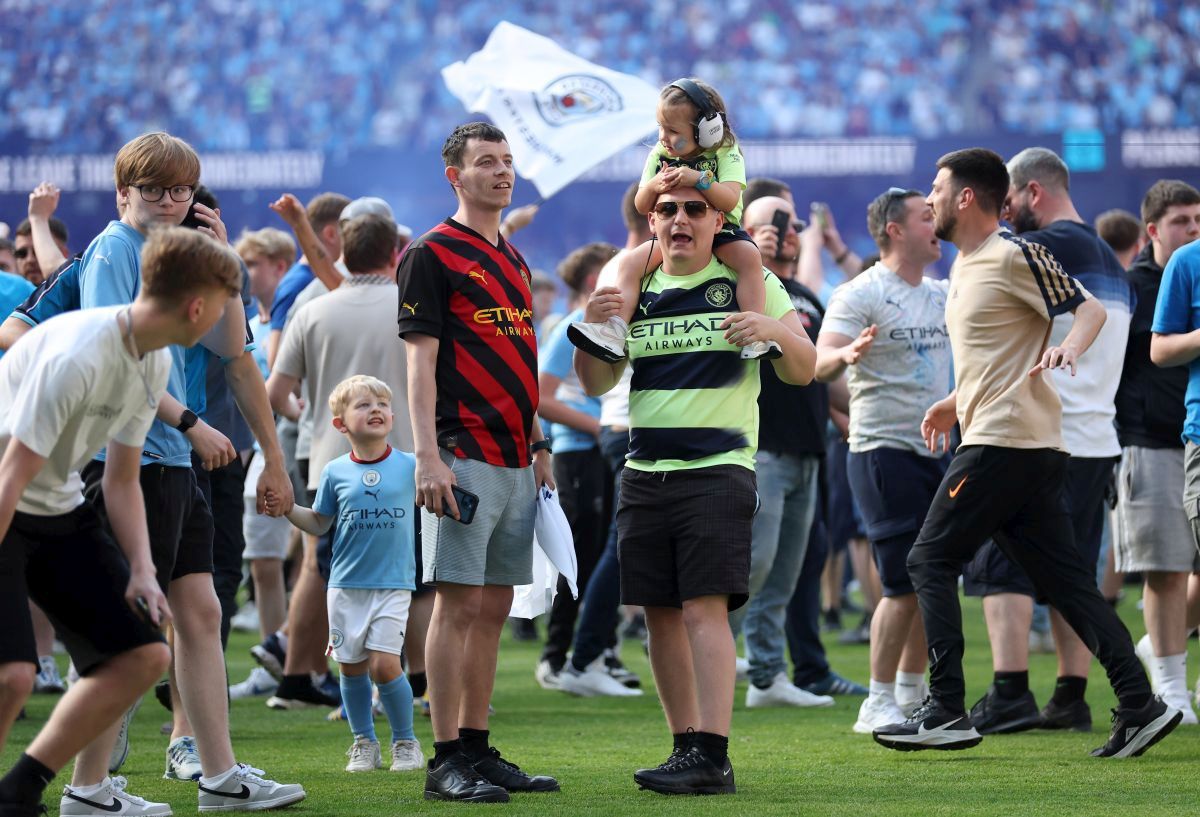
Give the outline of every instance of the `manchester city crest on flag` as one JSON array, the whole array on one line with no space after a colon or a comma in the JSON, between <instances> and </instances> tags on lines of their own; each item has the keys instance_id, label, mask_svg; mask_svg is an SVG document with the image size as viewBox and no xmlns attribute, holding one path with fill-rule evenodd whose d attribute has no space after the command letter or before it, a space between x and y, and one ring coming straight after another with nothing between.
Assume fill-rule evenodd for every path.
<instances>
[{"instance_id":1,"label":"manchester city crest on flag","mask_svg":"<svg viewBox=\"0 0 1200 817\"><path fill-rule=\"evenodd\" d=\"M621 111L623 106L620 94L606 81L598 77L584 74L572 74L554 80L535 96L538 112L547 123L556 127L583 120L599 114Z\"/></svg>"}]
</instances>

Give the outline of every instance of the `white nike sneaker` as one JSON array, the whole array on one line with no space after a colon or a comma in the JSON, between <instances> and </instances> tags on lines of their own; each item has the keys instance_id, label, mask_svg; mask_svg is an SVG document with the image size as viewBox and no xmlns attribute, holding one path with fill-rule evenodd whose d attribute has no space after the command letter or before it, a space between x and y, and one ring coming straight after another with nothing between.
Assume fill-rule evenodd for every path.
<instances>
[{"instance_id":1,"label":"white nike sneaker","mask_svg":"<svg viewBox=\"0 0 1200 817\"><path fill-rule=\"evenodd\" d=\"M614 314L602 323L591 323L580 321L571 323L567 330L568 339L578 348L600 359L610 363L616 363L626 358L625 344L628 333L628 326L624 320Z\"/></svg>"},{"instance_id":2,"label":"white nike sneaker","mask_svg":"<svg viewBox=\"0 0 1200 817\"><path fill-rule=\"evenodd\" d=\"M535 679L539 685L544 689L551 690L556 690L560 689L561 670L555 670L548 660L540 660L535 669Z\"/></svg>"},{"instance_id":3,"label":"white nike sneaker","mask_svg":"<svg viewBox=\"0 0 1200 817\"><path fill-rule=\"evenodd\" d=\"M390 771L395 772L420 770L426 768L426 759L419 740L415 738L410 740L404 739L394 741L391 748L392 760Z\"/></svg>"},{"instance_id":4,"label":"white nike sneaker","mask_svg":"<svg viewBox=\"0 0 1200 817\"><path fill-rule=\"evenodd\" d=\"M580 673L569 667L565 667L558 675L559 690L581 697L634 697L643 695L642 689L626 687L602 669L589 669Z\"/></svg>"},{"instance_id":5,"label":"white nike sneaker","mask_svg":"<svg viewBox=\"0 0 1200 817\"><path fill-rule=\"evenodd\" d=\"M364 736L356 736L353 745L345 752L349 760L344 770L348 772L366 772L373 771L382 767L381 750L378 740L372 740Z\"/></svg>"},{"instance_id":6,"label":"white nike sneaker","mask_svg":"<svg viewBox=\"0 0 1200 817\"><path fill-rule=\"evenodd\" d=\"M105 778L98 788L65 786L60 801L60 816L65 817L109 817L113 815L133 817L170 817L173 813L169 804L149 802L142 798L125 791L126 779L122 777Z\"/></svg>"},{"instance_id":7,"label":"white nike sneaker","mask_svg":"<svg viewBox=\"0 0 1200 817\"><path fill-rule=\"evenodd\" d=\"M199 780L199 812L224 811L254 811L285 807L301 801L307 797L303 787L297 784L280 784L262 777L263 770L253 768L245 764L239 763L221 778L207 781Z\"/></svg>"},{"instance_id":8,"label":"white nike sneaker","mask_svg":"<svg viewBox=\"0 0 1200 817\"><path fill-rule=\"evenodd\" d=\"M853 732L861 734L871 734L877 729L896 723L904 721L906 717L894 698L890 694L869 695L861 704L857 720L853 726Z\"/></svg>"},{"instance_id":9,"label":"white nike sneaker","mask_svg":"<svg viewBox=\"0 0 1200 817\"><path fill-rule=\"evenodd\" d=\"M229 695L232 700L237 700L273 694L278 688L278 683L268 671L261 666L253 668L248 677L243 681L229 686Z\"/></svg>"},{"instance_id":10,"label":"white nike sneaker","mask_svg":"<svg viewBox=\"0 0 1200 817\"><path fill-rule=\"evenodd\" d=\"M779 344L774 341L755 341L740 349L740 355L741 359L746 360L751 360L764 359L768 360L782 358L782 350Z\"/></svg>"},{"instance_id":11,"label":"white nike sneaker","mask_svg":"<svg viewBox=\"0 0 1200 817\"><path fill-rule=\"evenodd\" d=\"M166 753L166 768L164 774L165 779L185 781L191 781L200 779L202 772L200 760L194 737L188 736L181 736L169 744Z\"/></svg>"},{"instance_id":12,"label":"white nike sneaker","mask_svg":"<svg viewBox=\"0 0 1200 817\"><path fill-rule=\"evenodd\" d=\"M40 656L38 660L39 668L35 676L33 692L40 694L60 694L66 691L66 685L62 678L52 655Z\"/></svg>"},{"instance_id":13,"label":"white nike sneaker","mask_svg":"<svg viewBox=\"0 0 1200 817\"><path fill-rule=\"evenodd\" d=\"M130 747L129 738L129 727L134 716L141 704L142 699L138 698L123 716L119 732L110 755L108 771L110 775L118 772L128 756Z\"/></svg>"},{"instance_id":14,"label":"white nike sneaker","mask_svg":"<svg viewBox=\"0 0 1200 817\"><path fill-rule=\"evenodd\" d=\"M895 703L906 718L911 717L923 704L925 700L929 695L929 688L926 680L922 679L920 683L914 686L897 683L895 687Z\"/></svg>"},{"instance_id":15,"label":"white nike sneaker","mask_svg":"<svg viewBox=\"0 0 1200 817\"><path fill-rule=\"evenodd\" d=\"M833 706L835 702L833 697L825 695L816 695L793 685L784 673L780 673L774 678L771 686L765 689L761 689L752 684L748 688L745 702L746 708L754 708L784 706L801 707L824 707Z\"/></svg>"}]
</instances>

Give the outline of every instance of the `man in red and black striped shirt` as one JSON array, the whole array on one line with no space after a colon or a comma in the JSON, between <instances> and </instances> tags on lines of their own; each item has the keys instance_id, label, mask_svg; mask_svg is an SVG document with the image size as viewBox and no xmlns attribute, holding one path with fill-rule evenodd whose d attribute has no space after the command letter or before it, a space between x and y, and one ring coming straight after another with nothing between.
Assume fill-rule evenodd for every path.
<instances>
[{"instance_id":1,"label":"man in red and black striped shirt","mask_svg":"<svg viewBox=\"0 0 1200 817\"><path fill-rule=\"evenodd\" d=\"M415 442L417 502L422 508L424 582L436 585L436 601L425 651L435 752L426 777L425 799L504 802L510 791L556 791L559 783L551 777L526 775L489 746L488 715L500 635L513 599L513 586L532 582L532 546L536 489L543 484L553 489L549 448L538 423L537 353L529 270L521 254L500 235L500 213L510 204L515 176L506 137L496 127L480 122L457 127L442 148L445 172L459 202L456 213L412 244L399 267L399 333L407 341L409 401ZM460 522L452 484L478 496L478 510L469 525Z\"/></svg>"}]
</instances>

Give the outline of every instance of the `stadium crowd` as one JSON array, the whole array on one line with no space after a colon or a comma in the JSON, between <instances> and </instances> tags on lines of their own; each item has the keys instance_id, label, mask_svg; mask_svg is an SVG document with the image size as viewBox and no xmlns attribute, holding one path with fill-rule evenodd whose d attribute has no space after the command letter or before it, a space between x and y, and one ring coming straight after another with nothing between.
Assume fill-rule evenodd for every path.
<instances>
[{"instance_id":1,"label":"stadium crowd","mask_svg":"<svg viewBox=\"0 0 1200 817\"><path fill-rule=\"evenodd\" d=\"M570 45L578 55L655 82L666 76L700 75L725 88L742 138L909 134L926 137L992 129L1021 134L1056 133L1066 128L1194 127L1200 116L1200 58L1192 45L1200 36L1200 12L1192 4L1125 0L1083 5L1065 0L921 0L906 7L901 26L893 3L880 0L808 3L703 0L689 5L682 16L670 3L582 5L517 2L506 6L508 20ZM338 0L315 7L295 0L199 3L188 1L152 7L62 0L0 0L4 29L0 60L0 141L11 152L77 153L114 151L146 127L164 128L206 151L318 149L335 152L375 145L435 146L459 117L460 105L443 87L438 70L482 46L494 19L486 3L475 0L452 6L432 0ZM119 37L126 58L108 61L103 55ZM669 38L671 50L653 47Z\"/></svg>"}]
</instances>

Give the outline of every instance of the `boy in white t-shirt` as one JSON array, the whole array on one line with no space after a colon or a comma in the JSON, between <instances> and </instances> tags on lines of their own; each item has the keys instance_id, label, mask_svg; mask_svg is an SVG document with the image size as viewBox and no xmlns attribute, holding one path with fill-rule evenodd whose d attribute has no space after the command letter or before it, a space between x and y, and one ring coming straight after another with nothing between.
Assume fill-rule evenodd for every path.
<instances>
[{"instance_id":1,"label":"boy in white t-shirt","mask_svg":"<svg viewBox=\"0 0 1200 817\"><path fill-rule=\"evenodd\" d=\"M30 597L49 615L82 677L62 698L43 729L0 782L0 814L15 817L39 814L42 796L51 779L75 754L104 731L163 674L170 657L159 628L171 615L153 565L139 475L144 441L166 387L171 364L167 345L193 345L218 322L231 295L240 291L240 267L231 251L197 231L167 226L151 232L142 251L142 286L132 304L72 312L50 319L25 335L0 362L0 622L0 747L32 685L38 657L28 611ZM170 814L170 807L127 795L106 778L98 786L65 789L60 810L64 815L101 812L146 815ZM109 459L102 483L109 499L110 538L90 504L85 502L79 469L106 445Z\"/></svg>"},{"instance_id":2,"label":"boy in white t-shirt","mask_svg":"<svg viewBox=\"0 0 1200 817\"><path fill-rule=\"evenodd\" d=\"M355 375L338 384L328 399L334 427L349 438L352 452L332 460L322 471L313 509L296 506L286 517L300 529L318 537L333 528L333 550L327 599L330 634L328 651L340 664L342 701L354 739L346 771L371 771L381 767L380 747L373 726L371 681L375 682L392 731L392 772L423 769L426 761L413 731L413 692L407 677L402 673L401 658L412 593L415 588L414 516L415 504L414 455L393 449L387 440L393 424L392 390L378 378Z\"/></svg>"}]
</instances>

